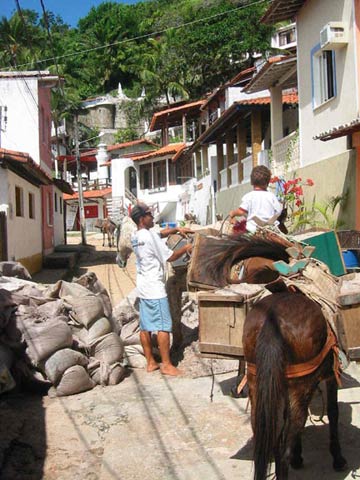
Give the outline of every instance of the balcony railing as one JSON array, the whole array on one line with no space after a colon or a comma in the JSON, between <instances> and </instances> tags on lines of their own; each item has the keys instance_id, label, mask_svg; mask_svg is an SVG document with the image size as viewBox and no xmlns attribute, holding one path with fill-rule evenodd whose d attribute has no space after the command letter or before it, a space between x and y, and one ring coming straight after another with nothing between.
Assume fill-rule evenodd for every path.
<instances>
[{"instance_id":1,"label":"balcony railing","mask_svg":"<svg viewBox=\"0 0 360 480\"><path fill-rule=\"evenodd\" d=\"M226 168L220 171L220 190L223 190L227 188L227 168Z\"/></svg>"},{"instance_id":2,"label":"balcony railing","mask_svg":"<svg viewBox=\"0 0 360 480\"><path fill-rule=\"evenodd\" d=\"M238 162L234 163L229 167L231 171L231 186L235 186L238 185Z\"/></svg>"},{"instance_id":3,"label":"balcony railing","mask_svg":"<svg viewBox=\"0 0 360 480\"><path fill-rule=\"evenodd\" d=\"M250 176L252 168L252 155L248 155L248 156L242 159L241 161L243 165L243 179L242 183L248 183L250 180Z\"/></svg>"},{"instance_id":4,"label":"balcony railing","mask_svg":"<svg viewBox=\"0 0 360 480\"><path fill-rule=\"evenodd\" d=\"M272 149L272 156L271 165L272 173L276 175L284 175L290 171L294 171L300 167L299 142L298 132L294 131L289 135L274 143Z\"/></svg>"}]
</instances>

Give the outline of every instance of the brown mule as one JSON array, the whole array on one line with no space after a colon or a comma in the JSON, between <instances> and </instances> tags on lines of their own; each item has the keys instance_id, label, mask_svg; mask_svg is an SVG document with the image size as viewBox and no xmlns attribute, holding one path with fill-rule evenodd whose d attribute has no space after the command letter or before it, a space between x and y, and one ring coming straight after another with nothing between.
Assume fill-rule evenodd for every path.
<instances>
[{"instance_id":1,"label":"brown mule","mask_svg":"<svg viewBox=\"0 0 360 480\"><path fill-rule=\"evenodd\" d=\"M289 464L294 468L301 468L303 464L301 441L301 434L307 418L309 403L316 388L321 380L326 380L328 404L327 409L330 431L330 451L333 458L333 466L335 470L344 470L347 462L342 455L338 437L338 418L337 385L334 370L334 361L337 355L332 348L336 342L336 338L332 343L328 341L329 328L319 306L301 293L282 292L273 294L256 303L247 316L244 324L243 343L245 359L253 368L248 368L248 382L251 407L251 417L254 436L254 480L264 480L267 476L271 461L274 457L277 480L288 480ZM300 371L295 367L301 365L307 375L288 378L288 371ZM309 362L314 359L319 359L316 363L309 370Z\"/></svg>"}]
</instances>

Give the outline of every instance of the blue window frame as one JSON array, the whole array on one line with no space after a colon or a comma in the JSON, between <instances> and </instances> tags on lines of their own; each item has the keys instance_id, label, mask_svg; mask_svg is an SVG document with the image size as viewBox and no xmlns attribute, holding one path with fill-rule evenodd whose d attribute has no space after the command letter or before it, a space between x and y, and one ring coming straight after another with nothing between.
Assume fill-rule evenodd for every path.
<instances>
[{"instance_id":1,"label":"blue window frame","mask_svg":"<svg viewBox=\"0 0 360 480\"><path fill-rule=\"evenodd\" d=\"M335 51L331 50L321 50L319 43L311 50L311 65L312 87L312 104L314 109L323 104L337 95L336 74Z\"/></svg>"}]
</instances>

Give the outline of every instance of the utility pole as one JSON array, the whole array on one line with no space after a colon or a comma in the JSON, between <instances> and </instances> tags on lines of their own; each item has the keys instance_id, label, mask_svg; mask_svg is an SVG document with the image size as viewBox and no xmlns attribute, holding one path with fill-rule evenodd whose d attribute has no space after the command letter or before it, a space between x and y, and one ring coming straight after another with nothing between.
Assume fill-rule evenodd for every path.
<instances>
[{"instance_id":1,"label":"utility pole","mask_svg":"<svg viewBox=\"0 0 360 480\"><path fill-rule=\"evenodd\" d=\"M82 245L86 245L86 227L85 220L84 201L82 183L81 169L80 156L79 137L78 122L78 116L76 112L74 119L75 146L76 167L77 171L78 194L79 196L79 216L81 236L81 241Z\"/></svg>"}]
</instances>

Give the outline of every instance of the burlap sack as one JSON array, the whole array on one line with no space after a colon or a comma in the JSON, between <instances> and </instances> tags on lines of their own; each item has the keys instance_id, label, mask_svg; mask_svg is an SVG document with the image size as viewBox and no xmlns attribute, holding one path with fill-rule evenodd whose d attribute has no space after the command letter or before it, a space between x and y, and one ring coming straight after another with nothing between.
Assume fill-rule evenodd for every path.
<instances>
[{"instance_id":1,"label":"burlap sack","mask_svg":"<svg viewBox=\"0 0 360 480\"><path fill-rule=\"evenodd\" d=\"M112 332L112 327L109 321L106 317L101 317L100 319L96 320L88 330L88 345L89 345L93 344L96 340L111 332Z\"/></svg>"},{"instance_id":2,"label":"burlap sack","mask_svg":"<svg viewBox=\"0 0 360 480\"><path fill-rule=\"evenodd\" d=\"M67 369L64 373L59 383L56 388L56 396L65 396L80 393L91 389L95 386L95 382L91 379L84 367L79 365L75 365Z\"/></svg>"},{"instance_id":3,"label":"burlap sack","mask_svg":"<svg viewBox=\"0 0 360 480\"><path fill-rule=\"evenodd\" d=\"M63 280L60 280L54 284L48 287L44 294L50 298L56 298L77 297L86 296L92 293L88 289L81 285L77 284L73 282L67 282Z\"/></svg>"},{"instance_id":4,"label":"burlap sack","mask_svg":"<svg viewBox=\"0 0 360 480\"><path fill-rule=\"evenodd\" d=\"M89 328L95 321L104 316L104 309L103 302L101 298L93 294L83 297L66 297L66 304L71 308L70 315L71 318L87 328Z\"/></svg>"},{"instance_id":5,"label":"burlap sack","mask_svg":"<svg viewBox=\"0 0 360 480\"><path fill-rule=\"evenodd\" d=\"M116 333L112 332L96 340L91 347L90 352L91 356L99 360L110 365L115 363L120 362L123 356L124 348L123 343Z\"/></svg>"},{"instance_id":6,"label":"burlap sack","mask_svg":"<svg viewBox=\"0 0 360 480\"><path fill-rule=\"evenodd\" d=\"M88 360L83 354L71 349L68 348L59 350L52 355L45 363L45 372L47 377L53 384L57 384L60 379L66 370L75 365L87 366Z\"/></svg>"},{"instance_id":7,"label":"burlap sack","mask_svg":"<svg viewBox=\"0 0 360 480\"><path fill-rule=\"evenodd\" d=\"M105 386L106 385L115 385L121 382L125 377L126 373L126 369L118 362L114 364L110 365L99 361L94 359L91 364L88 370L92 379L96 384Z\"/></svg>"},{"instance_id":8,"label":"burlap sack","mask_svg":"<svg viewBox=\"0 0 360 480\"><path fill-rule=\"evenodd\" d=\"M26 351L34 366L38 365L40 361L48 358L56 351L67 347L71 347L73 340L71 330L67 323L67 317L57 317L42 321L36 320L32 322L23 323L22 330L27 347Z\"/></svg>"}]
</instances>

